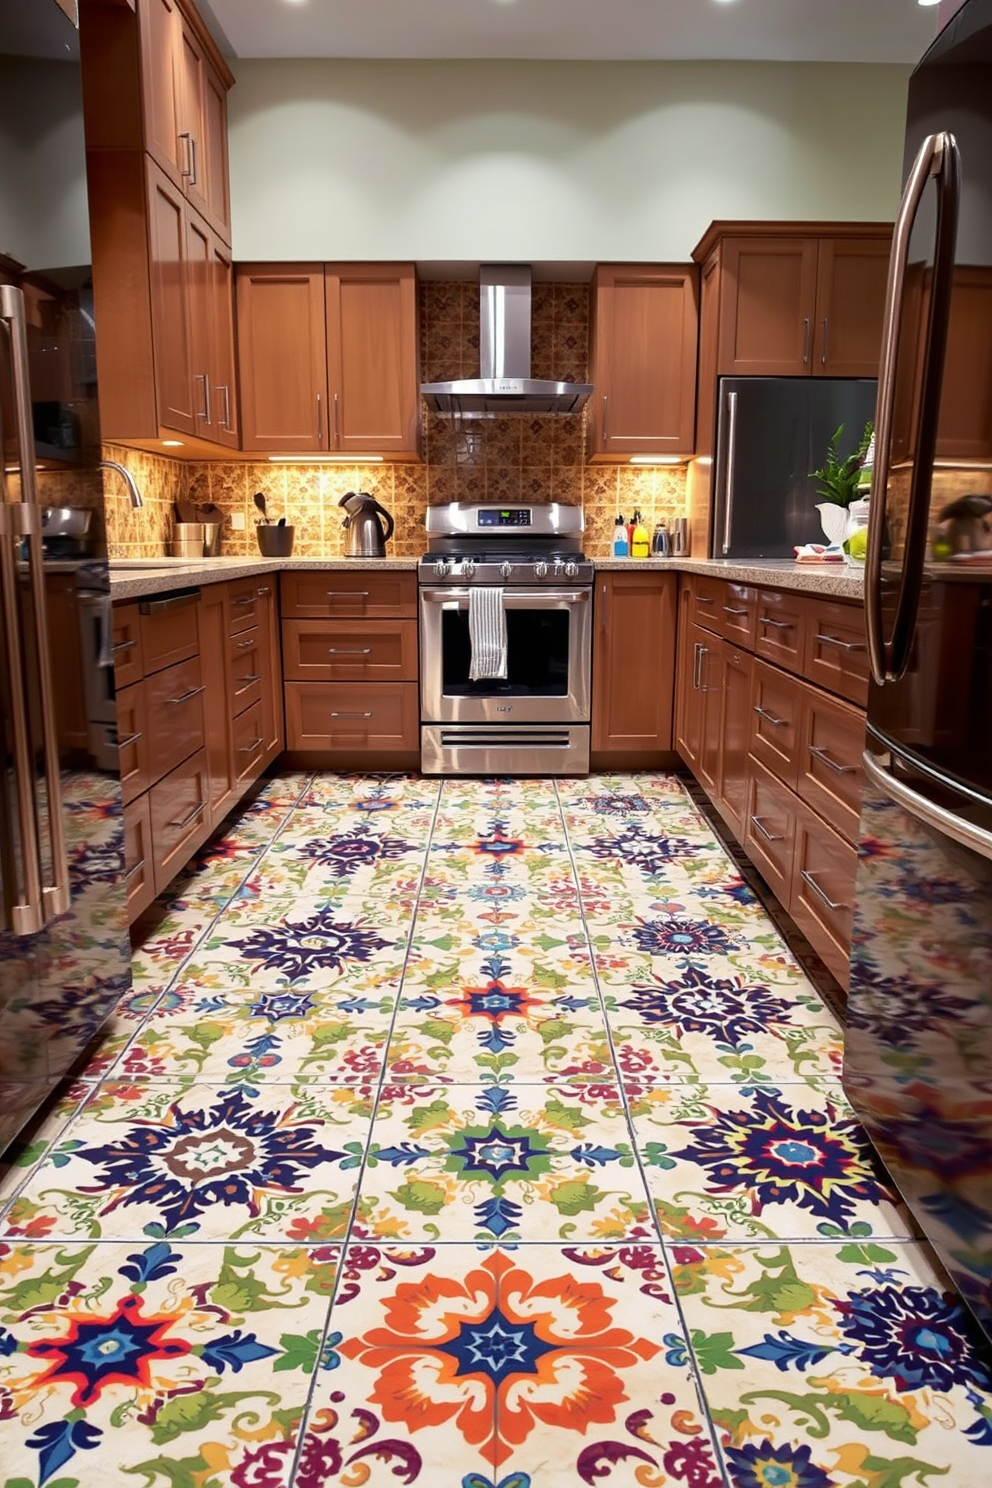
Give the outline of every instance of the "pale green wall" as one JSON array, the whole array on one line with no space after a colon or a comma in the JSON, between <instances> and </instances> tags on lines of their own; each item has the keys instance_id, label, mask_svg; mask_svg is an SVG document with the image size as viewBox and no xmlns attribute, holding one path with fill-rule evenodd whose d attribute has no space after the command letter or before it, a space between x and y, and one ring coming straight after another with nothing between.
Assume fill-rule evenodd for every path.
<instances>
[{"instance_id":1,"label":"pale green wall","mask_svg":"<svg viewBox=\"0 0 992 1488\"><path fill-rule=\"evenodd\" d=\"M50 269L87 264L90 256L79 70L75 64L0 57L0 251L35 269Z\"/></svg>"},{"instance_id":2,"label":"pale green wall","mask_svg":"<svg viewBox=\"0 0 992 1488\"><path fill-rule=\"evenodd\" d=\"M230 101L234 252L238 259L366 259L683 260L713 218L891 219L898 203L908 67L835 64L241 61Z\"/></svg>"}]
</instances>

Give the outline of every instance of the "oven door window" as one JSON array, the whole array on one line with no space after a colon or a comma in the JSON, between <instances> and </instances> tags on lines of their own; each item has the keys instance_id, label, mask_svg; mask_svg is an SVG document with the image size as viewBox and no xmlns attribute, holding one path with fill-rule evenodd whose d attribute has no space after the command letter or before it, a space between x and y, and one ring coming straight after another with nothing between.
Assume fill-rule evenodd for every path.
<instances>
[{"instance_id":1,"label":"oven door window","mask_svg":"<svg viewBox=\"0 0 992 1488\"><path fill-rule=\"evenodd\" d=\"M568 678L570 612L566 609L506 609L507 637L507 678L469 681L471 653L468 607L457 610L445 610L442 614L442 670L443 692L446 696L485 697L504 695L519 697L566 697L569 691Z\"/></svg>"}]
</instances>

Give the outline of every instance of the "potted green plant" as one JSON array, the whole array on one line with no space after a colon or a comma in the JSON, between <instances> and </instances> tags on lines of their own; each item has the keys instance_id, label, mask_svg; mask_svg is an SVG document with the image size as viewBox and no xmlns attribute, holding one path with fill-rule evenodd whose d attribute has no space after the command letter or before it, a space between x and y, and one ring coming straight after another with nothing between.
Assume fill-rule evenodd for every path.
<instances>
[{"instance_id":1,"label":"potted green plant","mask_svg":"<svg viewBox=\"0 0 992 1488\"><path fill-rule=\"evenodd\" d=\"M817 509L820 515L821 525L829 543L839 545L843 542L847 524L847 509L857 497L860 471L870 444L874 426L870 419L866 424L860 441L855 451L842 458L840 448L845 425L838 426L828 446L826 461L821 467L809 473L818 496Z\"/></svg>"}]
</instances>

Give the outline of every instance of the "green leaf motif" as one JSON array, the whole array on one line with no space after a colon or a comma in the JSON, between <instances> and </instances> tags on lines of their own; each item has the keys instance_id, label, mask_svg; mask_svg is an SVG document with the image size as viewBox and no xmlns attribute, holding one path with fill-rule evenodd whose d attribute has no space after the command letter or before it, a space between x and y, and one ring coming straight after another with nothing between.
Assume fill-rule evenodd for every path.
<instances>
[{"instance_id":1,"label":"green leaf motif","mask_svg":"<svg viewBox=\"0 0 992 1488\"><path fill-rule=\"evenodd\" d=\"M603 1192L592 1184L579 1180L568 1180L554 1187L550 1194L551 1200L561 1215L574 1216L580 1213L593 1211L603 1196Z\"/></svg>"},{"instance_id":2,"label":"green leaf motif","mask_svg":"<svg viewBox=\"0 0 992 1488\"><path fill-rule=\"evenodd\" d=\"M702 1330L693 1330L691 1336L691 1345L701 1372L705 1375L715 1374L719 1369L741 1370L745 1368L744 1362L733 1350L734 1339L732 1334L727 1332L708 1335Z\"/></svg>"},{"instance_id":3,"label":"green leaf motif","mask_svg":"<svg viewBox=\"0 0 992 1488\"><path fill-rule=\"evenodd\" d=\"M154 1488L163 1482L171 1488L200 1488L204 1481L209 1481L211 1470L200 1453L193 1457L179 1460L163 1457L137 1464L133 1467L126 1467L122 1470L133 1475L141 1475L147 1488Z\"/></svg>"},{"instance_id":4,"label":"green leaf motif","mask_svg":"<svg viewBox=\"0 0 992 1488\"><path fill-rule=\"evenodd\" d=\"M442 1097L425 1106L417 1109L409 1118L407 1124L413 1132L428 1132L447 1125L452 1115L452 1109L448 1101Z\"/></svg>"},{"instance_id":5,"label":"green leaf motif","mask_svg":"<svg viewBox=\"0 0 992 1488\"><path fill-rule=\"evenodd\" d=\"M450 1043L455 1033L456 1025L442 1020L429 1018L419 1025L419 1031L429 1038L446 1045Z\"/></svg>"},{"instance_id":6,"label":"green leaf motif","mask_svg":"<svg viewBox=\"0 0 992 1488\"><path fill-rule=\"evenodd\" d=\"M865 1488L902 1488L910 1478L916 1484L924 1484L933 1476L946 1476L950 1468L937 1466L915 1458L905 1457L894 1459L884 1459L869 1455L861 1462L861 1471L870 1476ZM852 1485L852 1488L861 1488L861 1485Z\"/></svg>"},{"instance_id":7,"label":"green leaf motif","mask_svg":"<svg viewBox=\"0 0 992 1488\"><path fill-rule=\"evenodd\" d=\"M878 1244L856 1245L852 1244L843 1247L838 1253L838 1259L847 1263L860 1266L871 1266L877 1264L894 1262L897 1258L894 1252Z\"/></svg>"},{"instance_id":8,"label":"green leaf motif","mask_svg":"<svg viewBox=\"0 0 992 1488\"><path fill-rule=\"evenodd\" d=\"M209 1290L210 1301L236 1318L243 1314L272 1307L288 1309L303 1305L301 1301L281 1301L278 1294L269 1290L266 1283L252 1274L252 1269L259 1261L258 1253L246 1255L227 1248L217 1281ZM288 1285L282 1289L284 1297L292 1294Z\"/></svg>"},{"instance_id":9,"label":"green leaf motif","mask_svg":"<svg viewBox=\"0 0 992 1488\"><path fill-rule=\"evenodd\" d=\"M545 1113L549 1122L555 1127L573 1131L578 1131L590 1124L590 1119L585 1116L579 1106L567 1106L556 1096L552 1096L545 1104Z\"/></svg>"},{"instance_id":10,"label":"green leaf motif","mask_svg":"<svg viewBox=\"0 0 992 1488\"><path fill-rule=\"evenodd\" d=\"M156 1446L163 1446L176 1440L184 1433L201 1429L209 1423L220 1420L242 1400L259 1398L259 1391L248 1391L217 1394L201 1390L195 1394L178 1396L169 1400L158 1412L151 1430L151 1438ZM278 1395L267 1395L272 1404L278 1404Z\"/></svg>"},{"instance_id":11,"label":"green leaf motif","mask_svg":"<svg viewBox=\"0 0 992 1488\"><path fill-rule=\"evenodd\" d=\"M825 1439L830 1432L829 1412L835 1412L839 1418L868 1431L880 1431L890 1438L913 1445L917 1440L918 1432L907 1409L897 1402L856 1392L795 1394L787 1391L766 1390L748 1392L740 1397L741 1404L771 1400L782 1402L801 1419L801 1423L808 1435L818 1439Z\"/></svg>"},{"instance_id":12,"label":"green leaf motif","mask_svg":"<svg viewBox=\"0 0 992 1488\"><path fill-rule=\"evenodd\" d=\"M667 1146L663 1143L653 1141L644 1144L641 1154L646 1166L663 1170L669 1170L676 1167L676 1160L667 1155Z\"/></svg>"},{"instance_id":13,"label":"green leaf motif","mask_svg":"<svg viewBox=\"0 0 992 1488\"><path fill-rule=\"evenodd\" d=\"M391 1192L391 1196L406 1209L429 1215L438 1215L447 1203L447 1194L442 1186L423 1180L413 1180L403 1185L397 1190Z\"/></svg>"},{"instance_id":14,"label":"green leaf motif","mask_svg":"<svg viewBox=\"0 0 992 1488\"><path fill-rule=\"evenodd\" d=\"M19 1314L32 1308L51 1305L66 1289L68 1283L84 1265L95 1248L90 1246L67 1261L63 1252L56 1257L54 1266L41 1275L32 1276L0 1292L0 1299L6 1312Z\"/></svg>"},{"instance_id":15,"label":"green leaf motif","mask_svg":"<svg viewBox=\"0 0 992 1488\"><path fill-rule=\"evenodd\" d=\"M284 1353L276 1360L273 1366L274 1373L298 1370L310 1375L316 1367L321 1338L320 1329L314 1329L305 1335L283 1334L279 1340Z\"/></svg>"},{"instance_id":16,"label":"green leaf motif","mask_svg":"<svg viewBox=\"0 0 992 1488\"><path fill-rule=\"evenodd\" d=\"M815 1303L815 1291L810 1285L800 1280L787 1250L782 1249L772 1258L758 1260L767 1273L739 1292L727 1292L735 1300L732 1307L751 1312L767 1312L785 1315L805 1311Z\"/></svg>"}]
</instances>

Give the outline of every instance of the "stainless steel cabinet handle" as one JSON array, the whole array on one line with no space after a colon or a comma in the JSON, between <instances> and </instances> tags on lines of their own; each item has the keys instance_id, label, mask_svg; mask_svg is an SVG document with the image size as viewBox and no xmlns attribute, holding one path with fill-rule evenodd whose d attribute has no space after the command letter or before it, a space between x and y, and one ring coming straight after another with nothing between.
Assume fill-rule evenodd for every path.
<instances>
[{"instance_id":1,"label":"stainless steel cabinet handle","mask_svg":"<svg viewBox=\"0 0 992 1488\"><path fill-rule=\"evenodd\" d=\"M235 689L234 696L237 697L241 695L261 680L260 674L251 674L235 680L243 683L244 685Z\"/></svg>"},{"instance_id":2,"label":"stainless steel cabinet handle","mask_svg":"<svg viewBox=\"0 0 992 1488\"><path fill-rule=\"evenodd\" d=\"M601 630L605 633L607 626L608 585L604 582L601 589L602 603L602 609L600 619Z\"/></svg>"},{"instance_id":3,"label":"stainless steel cabinet handle","mask_svg":"<svg viewBox=\"0 0 992 1488\"><path fill-rule=\"evenodd\" d=\"M185 160L185 164L180 165L180 176L191 180L193 171L192 158L192 137L189 131L179 131L178 139L184 142L181 152Z\"/></svg>"},{"instance_id":4,"label":"stainless steel cabinet handle","mask_svg":"<svg viewBox=\"0 0 992 1488\"><path fill-rule=\"evenodd\" d=\"M715 603L715 600L713 596L697 594L696 597L696 603L699 605L711 605Z\"/></svg>"},{"instance_id":5,"label":"stainless steel cabinet handle","mask_svg":"<svg viewBox=\"0 0 992 1488\"><path fill-rule=\"evenodd\" d=\"M231 408L230 389L228 384L224 384L215 386L214 393L223 393L224 399L224 417L220 427L230 432L232 431L231 418Z\"/></svg>"},{"instance_id":6,"label":"stainless steel cabinet handle","mask_svg":"<svg viewBox=\"0 0 992 1488\"><path fill-rule=\"evenodd\" d=\"M260 735L248 745L240 747L238 752L249 754L254 754L265 741Z\"/></svg>"},{"instance_id":7,"label":"stainless steel cabinet handle","mask_svg":"<svg viewBox=\"0 0 992 1488\"><path fill-rule=\"evenodd\" d=\"M112 648L113 655L133 648L138 644L137 639L128 639L112 644Z\"/></svg>"},{"instance_id":8,"label":"stainless steel cabinet handle","mask_svg":"<svg viewBox=\"0 0 992 1488\"><path fill-rule=\"evenodd\" d=\"M210 410L210 392L209 377L207 373L195 373L194 380L200 383L203 399L203 409L196 416L208 425L212 425Z\"/></svg>"},{"instance_id":9,"label":"stainless steel cabinet handle","mask_svg":"<svg viewBox=\"0 0 992 1488\"><path fill-rule=\"evenodd\" d=\"M183 819L169 821L167 825L181 830L192 823L195 819L205 811L206 807L206 803L201 803L196 806Z\"/></svg>"},{"instance_id":10,"label":"stainless steel cabinet handle","mask_svg":"<svg viewBox=\"0 0 992 1488\"><path fill-rule=\"evenodd\" d=\"M270 586L259 586L256 592L259 597L263 597L268 596L271 592Z\"/></svg>"},{"instance_id":11,"label":"stainless steel cabinet handle","mask_svg":"<svg viewBox=\"0 0 992 1488\"><path fill-rule=\"evenodd\" d=\"M144 599L139 602L139 612L143 614L152 615L179 608L198 602L201 591L197 588L178 591L158 599Z\"/></svg>"},{"instance_id":12,"label":"stainless steel cabinet handle","mask_svg":"<svg viewBox=\"0 0 992 1488\"><path fill-rule=\"evenodd\" d=\"M787 725L789 720L777 717L766 709L759 705L755 705L753 711L768 723L775 727L783 727Z\"/></svg>"},{"instance_id":13,"label":"stainless steel cabinet handle","mask_svg":"<svg viewBox=\"0 0 992 1488\"><path fill-rule=\"evenodd\" d=\"M699 675L701 655L701 644L695 643L693 649L693 673L692 682L693 690L699 690Z\"/></svg>"},{"instance_id":14,"label":"stainless steel cabinet handle","mask_svg":"<svg viewBox=\"0 0 992 1488\"><path fill-rule=\"evenodd\" d=\"M722 607L725 613L732 615L747 615L749 610L745 607L736 607L725 605Z\"/></svg>"},{"instance_id":15,"label":"stainless steel cabinet handle","mask_svg":"<svg viewBox=\"0 0 992 1488\"><path fill-rule=\"evenodd\" d=\"M318 444L322 444L323 438L322 395L317 392L316 399L316 440Z\"/></svg>"},{"instance_id":16,"label":"stainless steel cabinet handle","mask_svg":"<svg viewBox=\"0 0 992 1488\"><path fill-rule=\"evenodd\" d=\"M257 647L257 639L254 637L237 642L236 649L249 649Z\"/></svg>"},{"instance_id":17,"label":"stainless steel cabinet handle","mask_svg":"<svg viewBox=\"0 0 992 1488\"><path fill-rule=\"evenodd\" d=\"M729 553L732 539L732 527L735 496L736 438L737 422L737 392L730 392L727 397L727 410L728 418L726 440L724 502L724 516L722 550L725 555Z\"/></svg>"},{"instance_id":18,"label":"stainless steel cabinet handle","mask_svg":"<svg viewBox=\"0 0 992 1488\"><path fill-rule=\"evenodd\" d=\"M780 630L788 630L793 628L792 622L779 621L769 617L759 617L759 624Z\"/></svg>"},{"instance_id":19,"label":"stainless steel cabinet handle","mask_svg":"<svg viewBox=\"0 0 992 1488\"><path fill-rule=\"evenodd\" d=\"M770 833L758 816L752 814L750 819L757 832L767 841L772 842L784 840L783 835Z\"/></svg>"},{"instance_id":20,"label":"stainless steel cabinet handle","mask_svg":"<svg viewBox=\"0 0 992 1488\"><path fill-rule=\"evenodd\" d=\"M171 705L177 705L182 704L205 692L206 688L204 684L188 690L180 696L166 699L167 703Z\"/></svg>"},{"instance_id":21,"label":"stainless steel cabinet handle","mask_svg":"<svg viewBox=\"0 0 992 1488\"><path fill-rule=\"evenodd\" d=\"M145 867L146 860L142 858L124 873L123 880L125 884L129 884L132 878Z\"/></svg>"},{"instance_id":22,"label":"stainless steel cabinet handle","mask_svg":"<svg viewBox=\"0 0 992 1488\"><path fill-rule=\"evenodd\" d=\"M336 449L340 444L339 419L339 395L336 391L333 396L334 426L334 444Z\"/></svg>"},{"instance_id":23,"label":"stainless steel cabinet handle","mask_svg":"<svg viewBox=\"0 0 992 1488\"><path fill-rule=\"evenodd\" d=\"M363 712L337 711L332 711L330 715L333 718L368 718L373 717L372 710Z\"/></svg>"},{"instance_id":24,"label":"stainless steel cabinet handle","mask_svg":"<svg viewBox=\"0 0 992 1488\"><path fill-rule=\"evenodd\" d=\"M801 878L816 894L825 905L833 912L846 910L850 907L846 903L836 902L830 899L811 873L806 870L801 870Z\"/></svg>"},{"instance_id":25,"label":"stainless steel cabinet handle","mask_svg":"<svg viewBox=\"0 0 992 1488\"><path fill-rule=\"evenodd\" d=\"M821 365L826 365L828 360L829 350L829 317L824 317L822 324L822 340Z\"/></svg>"},{"instance_id":26,"label":"stainless steel cabinet handle","mask_svg":"<svg viewBox=\"0 0 992 1488\"><path fill-rule=\"evenodd\" d=\"M119 739L117 743L118 750L123 750L133 746L143 738L143 731L138 731L129 735L123 739Z\"/></svg>"},{"instance_id":27,"label":"stainless steel cabinet handle","mask_svg":"<svg viewBox=\"0 0 992 1488\"><path fill-rule=\"evenodd\" d=\"M364 598L369 597L369 591L342 591L328 590L326 593L328 597L337 597L349 599L354 598Z\"/></svg>"},{"instance_id":28,"label":"stainless steel cabinet handle","mask_svg":"<svg viewBox=\"0 0 992 1488\"><path fill-rule=\"evenodd\" d=\"M603 432L602 436L603 444L607 444L609 436L608 431L608 395L603 394Z\"/></svg>"},{"instance_id":29,"label":"stainless steel cabinet handle","mask_svg":"<svg viewBox=\"0 0 992 1488\"><path fill-rule=\"evenodd\" d=\"M197 142L195 136L189 134L191 169L188 183L192 186L196 186L198 178L197 161Z\"/></svg>"},{"instance_id":30,"label":"stainless steel cabinet handle","mask_svg":"<svg viewBox=\"0 0 992 1488\"><path fill-rule=\"evenodd\" d=\"M888 796L908 814L983 857L992 861L992 833L934 803L901 781L881 765L873 755L866 751L863 757L863 765L867 783Z\"/></svg>"},{"instance_id":31,"label":"stainless steel cabinet handle","mask_svg":"<svg viewBox=\"0 0 992 1488\"><path fill-rule=\"evenodd\" d=\"M823 747L810 744L807 749L811 756L819 760L837 773L855 773L856 767L839 763Z\"/></svg>"},{"instance_id":32,"label":"stainless steel cabinet handle","mask_svg":"<svg viewBox=\"0 0 992 1488\"><path fill-rule=\"evenodd\" d=\"M254 593L249 595L237 597L232 600L232 605L236 607L246 607L254 604L256 597Z\"/></svg>"},{"instance_id":33,"label":"stainless steel cabinet handle","mask_svg":"<svg viewBox=\"0 0 992 1488\"><path fill-rule=\"evenodd\" d=\"M828 645L849 652L862 652L866 650L866 643L846 642L839 638L824 634L817 633L814 640L821 645Z\"/></svg>"},{"instance_id":34,"label":"stainless steel cabinet handle","mask_svg":"<svg viewBox=\"0 0 992 1488\"><path fill-rule=\"evenodd\" d=\"M371 654L372 647L354 648L346 648L332 647L328 649L328 655L366 655Z\"/></svg>"},{"instance_id":35,"label":"stainless steel cabinet handle","mask_svg":"<svg viewBox=\"0 0 992 1488\"><path fill-rule=\"evenodd\" d=\"M808 365L810 352L811 326L811 317L804 317L804 340L802 360L803 365Z\"/></svg>"}]
</instances>

